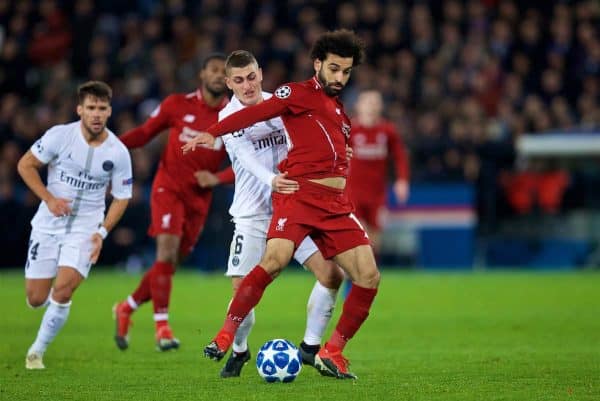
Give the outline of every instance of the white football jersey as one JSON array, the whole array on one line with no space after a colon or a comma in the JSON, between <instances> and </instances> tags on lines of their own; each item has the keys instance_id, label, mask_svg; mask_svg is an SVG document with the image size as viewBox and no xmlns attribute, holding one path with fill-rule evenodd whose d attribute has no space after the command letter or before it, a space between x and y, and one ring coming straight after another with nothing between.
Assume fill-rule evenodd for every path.
<instances>
[{"instance_id":1,"label":"white football jersey","mask_svg":"<svg viewBox=\"0 0 600 401\"><path fill-rule=\"evenodd\" d=\"M41 202L37 212L31 222L33 229L42 232L52 234L61 234L73 232L94 232L103 221L106 204L105 199L107 189L110 183L112 197L119 199L129 199L132 195L132 171L130 155L124 144L109 130L107 139L100 146L92 147L86 141L81 130L81 122L77 121L66 125L58 125L51 128L31 147L32 154L43 163L48 165L47 189L56 197L70 199L72 212L69 216L55 217L49 210L45 202Z\"/></svg>"},{"instance_id":2,"label":"white football jersey","mask_svg":"<svg viewBox=\"0 0 600 401\"><path fill-rule=\"evenodd\" d=\"M235 174L235 187L234 198L229 211L234 220L239 219L270 219L272 214L271 197L271 187L273 178L279 173L277 166L279 162L287 157L287 134L280 116L269 120L260 122L236 132L222 136L227 151ZM219 112L219 121L245 107L234 95L228 105ZM263 99L271 98L271 93L263 92Z\"/></svg>"}]
</instances>

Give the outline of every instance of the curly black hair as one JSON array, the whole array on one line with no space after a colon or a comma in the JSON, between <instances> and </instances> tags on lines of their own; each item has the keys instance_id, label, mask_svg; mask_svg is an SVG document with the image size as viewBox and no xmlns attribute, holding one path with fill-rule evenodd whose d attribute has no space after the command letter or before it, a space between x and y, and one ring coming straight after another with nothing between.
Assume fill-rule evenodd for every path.
<instances>
[{"instance_id":1,"label":"curly black hair","mask_svg":"<svg viewBox=\"0 0 600 401\"><path fill-rule=\"evenodd\" d=\"M314 60L318 59L322 61L326 59L328 53L343 57L353 57L353 66L359 65L363 62L365 54L365 46L363 41L352 31L344 29L327 32L321 35L314 44L311 53L311 58Z\"/></svg>"}]
</instances>

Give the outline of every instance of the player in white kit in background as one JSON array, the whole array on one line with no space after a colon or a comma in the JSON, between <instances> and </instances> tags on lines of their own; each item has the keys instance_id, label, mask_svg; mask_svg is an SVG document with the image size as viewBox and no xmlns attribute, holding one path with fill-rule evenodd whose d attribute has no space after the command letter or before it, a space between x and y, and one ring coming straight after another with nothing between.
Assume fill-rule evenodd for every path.
<instances>
[{"instance_id":1,"label":"player in white kit in background","mask_svg":"<svg viewBox=\"0 0 600 401\"><path fill-rule=\"evenodd\" d=\"M18 172L27 185L42 201L37 212L31 222L32 228L25 270L27 304L33 308L46 307L36 339L28 350L25 363L27 369L44 369L43 355L68 318L73 292L88 275L92 264L98 260L104 239L122 216L132 195L132 174L131 161L128 150L115 135L106 128L107 121L111 114L112 89L106 84L98 81L90 81L79 86L77 112L81 120L69 124L53 126L43 135L19 161ZM110 184L113 201L104 217L106 194ZM42 180L38 170L48 164L47 187Z\"/></svg>"},{"instance_id":2,"label":"player in white kit in background","mask_svg":"<svg viewBox=\"0 0 600 401\"><path fill-rule=\"evenodd\" d=\"M235 226L226 275L231 277L234 294L242 280L260 260L266 248L266 237L272 214L271 192L292 193L298 189L298 182L286 179L287 172L278 173L277 164L287 156L289 142L282 119L278 117L267 121L257 123L241 132L230 133L222 137L229 155L235 175L235 189L233 202L229 210ZM315 274L317 280L309 298L307 308L307 325L304 338L299 348L304 363L314 365L314 355L319 351L321 339L332 314L338 290L343 278L343 272L335 263L325 260L313 241L307 236L293 255L297 261ZM254 56L247 51L239 50L231 53L226 61L226 83L234 95L229 103L219 114L219 121L248 105L256 104L272 95L262 91L262 72ZM234 339L232 352L221 372L221 377L238 377L243 366L250 358L247 339L256 318L252 309L239 327ZM206 171L201 174L206 186L218 185L218 178Z\"/></svg>"}]
</instances>

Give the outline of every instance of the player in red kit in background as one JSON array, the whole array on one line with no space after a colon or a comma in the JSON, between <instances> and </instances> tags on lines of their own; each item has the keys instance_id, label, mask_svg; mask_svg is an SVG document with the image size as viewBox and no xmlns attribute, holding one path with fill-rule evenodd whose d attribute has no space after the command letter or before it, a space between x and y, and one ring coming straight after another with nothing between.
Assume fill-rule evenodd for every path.
<instances>
[{"instance_id":1,"label":"player in red kit in background","mask_svg":"<svg viewBox=\"0 0 600 401\"><path fill-rule=\"evenodd\" d=\"M280 115L287 131L288 157L278 165L279 171L299 184L299 189L291 194L272 193L273 214L267 236L268 240L265 253L260 262L244 277L230 305L224 325L204 351L205 356L215 360L221 360L231 345L239 325L260 300L265 289L288 263L301 241L308 235L313 239L325 259L331 259L344 269L353 282L344 304L341 316L331 337L315 356L315 366L322 374L343 379L356 379L355 375L348 371L349 362L342 354L347 342L354 336L368 316L379 285L380 276L367 235L352 212L353 208L344 189L348 172L346 149L350 132L350 122L338 97L349 79L353 68L361 63L364 55L364 45L353 32L346 30L322 33L316 41L311 52L315 74L310 80L285 84L276 89L272 97L255 105L246 107L215 124L183 146L184 151L193 150L198 144L213 145L216 136L231 132L244 136L247 126Z\"/></svg>"},{"instance_id":2,"label":"player in red kit in background","mask_svg":"<svg viewBox=\"0 0 600 401\"><path fill-rule=\"evenodd\" d=\"M218 120L218 113L228 102L225 81L225 55L215 53L206 58L199 73L201 85L195 92L184 94L174 94L167 97L150 116L144 124L125 133L120 138L129 149L140 147L168 128L168 142L161 156L159 167L153 182L151 196L151 222L148 233L156 239L156 261L146 273L133 293L115 307L116 329L115 340L118 347L123 350L128 347L128 331L131 323L130 316L141 305L151 299L153 303L157 348L162 351L179 348L179 341L174 337L168 322L168 310L173 276L177 264L193 250L207 217L212 196L212 189L200 187L195 174L202 170L217 171L227 156L223 144L218 142L213 148L201 148L199 152L182 156L181 146L190 140L198 130L203 130ZM233 182L233 173L230 168L216 174L221 182Z\"/></svg>"},{"instance_id":3,"label":"player in red kit in background","mask_svg":"<svg viewBox=\"0 0 600 401\"><path fill-rule=\"evenodd\" d=\"M386 187L388 172L388 161L391 157L394 163L395 179L393 190L398 202L405 203L409 195L409 178L410 170L408 158L403 142L393 123L382 117L384 104L381 93L375 90L367 90L360 93L355 106L356 115L352 122L352 129L350 137L350 145L353 150L353 157L350 163L350 172L348 178L348 185L349 195L355 207L355 213L367 231L376 255L380 252L381 213L386 201Z\"/></svg>"}]
</instances>

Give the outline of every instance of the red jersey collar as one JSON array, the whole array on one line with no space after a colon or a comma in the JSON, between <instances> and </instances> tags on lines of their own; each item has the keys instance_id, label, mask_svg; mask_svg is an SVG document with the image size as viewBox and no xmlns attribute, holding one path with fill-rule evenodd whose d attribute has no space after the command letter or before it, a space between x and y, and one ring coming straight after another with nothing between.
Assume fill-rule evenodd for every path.
<instances>
[{"instance_id":1,"label":"red jersey collar","mask_svg":"<svg viewBox=\"0 0 600 401\"><path fill-rule=\"evenodd\" d=\"M322 89L323 88L321 84L315 74L312 79L316 85L317 85L318 89Z\"/></svg>"}]
</instances>

